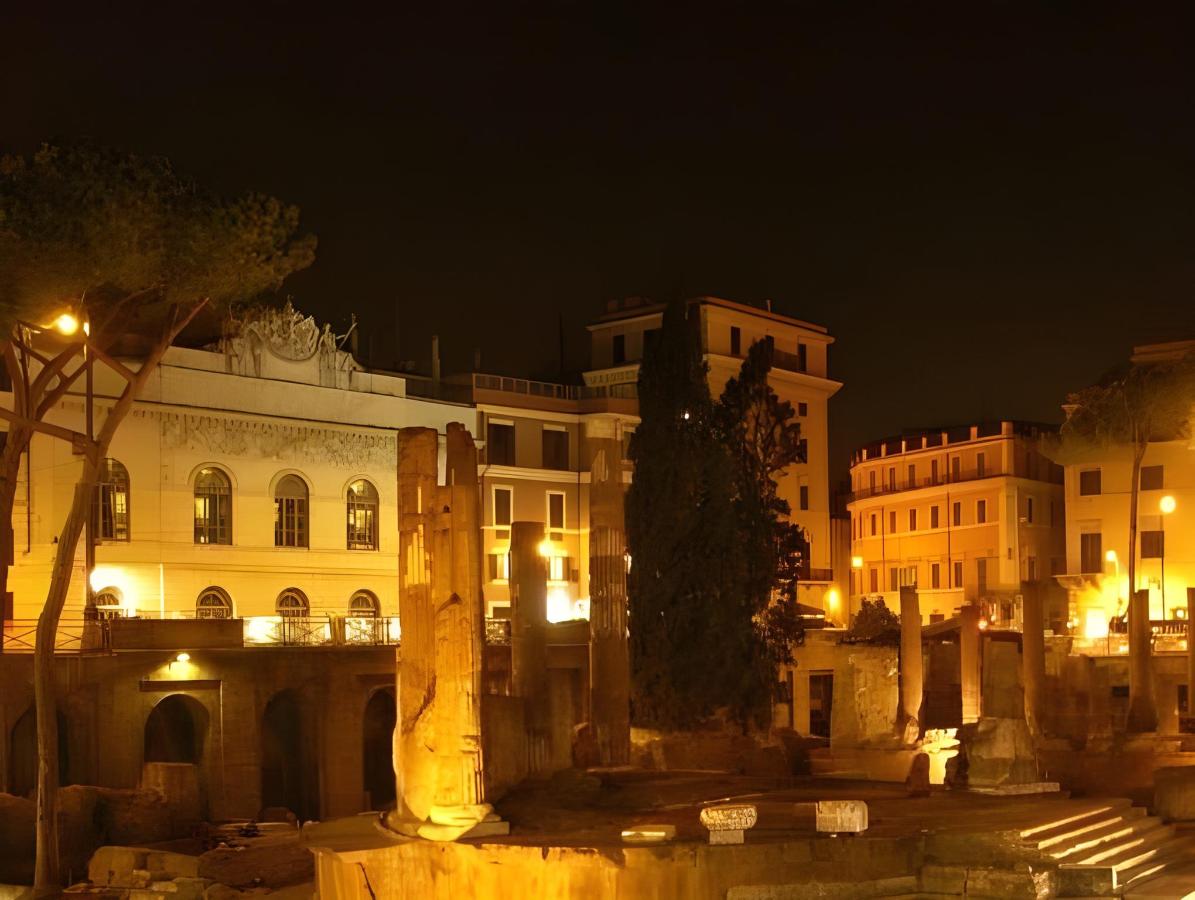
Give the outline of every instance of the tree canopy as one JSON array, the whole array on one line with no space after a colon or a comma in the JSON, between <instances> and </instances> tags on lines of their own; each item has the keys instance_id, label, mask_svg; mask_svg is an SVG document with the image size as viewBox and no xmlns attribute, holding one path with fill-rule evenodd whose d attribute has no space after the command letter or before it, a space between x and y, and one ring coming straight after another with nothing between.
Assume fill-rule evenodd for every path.
<instances>
[{"instance_id":1,"label":"tree canopy","mask_svg":"<svg viewBox=\"0 0 1195 900\"><path fill-rule=\"evenodd\" d=\"M636 472L627 496L627 533L632 562L629 582L633 714L639 724L686 728L723 709L743 724L769 709L777 662L789 659L789 648L800 632L795 594L802 536L787 519L788 505L778 494L773 476L799 458L801 444L791 405L781 403L767 384L771 348L755 347L717 405L710 397L695 315L689 316L683 302L668 305L660 334L642 362L639 381L640 421L629 448Z\"/></svg>"},{"instance_id":2,"label":"tree canopy","mask_svg":"<svg viewBox=\"0 0 1195 900\"><path fill-rule=\"evenodd\" d=\"M45 146L30 156L6 156L0 159L0 334L8 334L18 319L40 323L62 311L87 303L96 319L97 307L119 305L122 328L158 315L174 304L205 300L216 307L276 290L288 275L311 264L314 258L315 238L298 234L299 209L257 192L230 199L215 196L175 170L168 160L80 143Z\"/></svg>"}]
</instances>

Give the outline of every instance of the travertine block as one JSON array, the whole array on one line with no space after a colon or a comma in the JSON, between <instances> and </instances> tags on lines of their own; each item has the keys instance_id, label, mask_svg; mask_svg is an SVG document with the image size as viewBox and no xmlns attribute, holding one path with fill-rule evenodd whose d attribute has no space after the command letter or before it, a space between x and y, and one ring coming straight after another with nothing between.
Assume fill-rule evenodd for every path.
<instances>
[{"instance_id":1,"label":"travertine block","mask_svg":"<svg viewBox=\"0 0 1195 900\"><path fill-rule=\"evenodd\" d=\"M816 831L824 833L860 833L868 829L868 810L866 802L861 800L829 800L827 801L817 801L815 805L816 821Z\"/></svg>"}]
</instances>

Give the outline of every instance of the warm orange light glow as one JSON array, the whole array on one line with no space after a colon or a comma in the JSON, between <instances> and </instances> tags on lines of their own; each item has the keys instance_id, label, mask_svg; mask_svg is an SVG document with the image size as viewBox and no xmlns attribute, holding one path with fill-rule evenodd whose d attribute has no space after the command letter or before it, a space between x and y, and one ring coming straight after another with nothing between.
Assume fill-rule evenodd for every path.
<instances>
[{"instance_id":1,"label":"warm orange light glow","mask_svg":"<svg viewBox=\"0 0 1195 900\"><path fill-rule=\"evenodd\" d=\"M184 651L177 654L175 658L176 662L185 663L189 661L191 657L188 653Z\"/></svg>"},{"instance_id":2,"label":"warm orange light glow","mask_svg":"<svg viewBox=\"0 0 1195 900\"><path fill-rule=\"evenodd\" d=\"M79 322L77 318L70 313L63 313L54 320L52 327L61 334L69 336L75 334L79 328Z\"/></svg>"},{"instance_id":3,"label":"warm orange light glow","mask_svg":"<svg viewBox=\"0 0 1195 900\"><path fill-rule=\"evenodd\" d=\"M830 589L826 595L827 607L832 610L836 610L839 606L840 602L840 595L838 589Z\"/></svg>"},{"instance_id":4,"label":"warm orange light glow","mask_svg":"<svg viewBox=\"0 0 1195 900\"><path fill-rule=\"evenodd\" d=\"M980 617L978 624L978 628L981 630L986 630L989 626L989 620L985 617Z\"/></svg>"},{"instance_id":5,"label":"warm orange light glow","mask_svg":"<svg viewBox=\"0 0 1195 900\"><path fill-rule=\"evenodd\" d=\"M1176 500L1174 496L1170 495L1164 495L1159 502L1159 508L1162 514L1171 514L1176 508Z\"/></svg>"},{"instance_id":6,"label":"warm orange light glow","mask_svg":"<svg viewBox=\"0 0 1195 900\"><path fill-rule=\"evenodd\" d=\"M1108 550L1105 554L1105 558L1106 562L1113 564L1117 563L1118 559L1117 554L1115 550Z\"/></svg>"},{"instance_id":7,"label":"warm orange light glow","mask_svg":"<svg viewBox=\"0 0 1195 900\"><path fill-rule=\"evenodd\" d=\"M860 556L852 556L851 561L851 567L854 569L862 569L864 565L864 559Z\"/></svg>"},{"instance_id":8,"label":"warm orange light glow","mask_svg":"<svg viewBox=\"0 0 1195 900\"><path fill-rule=\"evenodd\" d=\"M539 555L546 557L552 556L553 547L549 540L545 539L540 542L537 547Z\"/></svg>"}]
</instances>

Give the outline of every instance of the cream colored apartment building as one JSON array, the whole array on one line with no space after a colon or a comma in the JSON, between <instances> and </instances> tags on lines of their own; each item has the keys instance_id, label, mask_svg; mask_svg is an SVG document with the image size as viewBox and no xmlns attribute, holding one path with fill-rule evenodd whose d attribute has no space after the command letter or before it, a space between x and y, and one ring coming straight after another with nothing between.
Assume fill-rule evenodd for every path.
<instances>
[{"instance_id":1,"label":"cream colored apartment building","mask_svg":"<svg viewBox=\"0 0 1195 900\"><path fill-rule=\"evenodd\" d=\"M1066 576L1058 580L1068 589L1074 631L1090 639L1106 637L1111 619L1125 616L1130 592L1128 569L1130 492L1132 484L1131 448L1125 445L1094 449L1080 458L1068 459L1065 469L1066 511ZM1183 439L1149 443L1143 458L1139 485L1136 580L1135 589L1148 591L1151 620L1185 619L1195 604L1195 440ZM1134 347L1133 363L1164 361L1195 351L1195 340Z\"/></svg>"},{"instance_id":2,"label":"cream colored apartment building","mask_svg":"<svg viewBox=\"0 0 1195 900\"><path fill-rule=\"evenodd\" d=\"M709 368L708 378L712 395L716 400L730 378L738 374L745 355L754 341L771 340L776 350L769 383L781 399L790 402L798 418L806 448L806 461L790 468L779 480L779 493L790 505L792 521L804 528L811 548L800 587L800 602L823 609L840 601L834 587L829 480L828 401L842 386L828 376L828 351L834 340L825 327L752 306L715 297L699 297L689 301L700 315L701 348ZM592 390L634 386L646 346L661 326L664 307L633 298L610 303L606 313L589 326L591 338L591 369L584 373L585 385Z\"/></svg>"},{"instance_id":3,"label":"cream colored apartment building","mask_svg":"<svg viewBox=\"0 0 1195 900\"><path fill-rule=\"evenodd\" d=\"M994 626L1019 627L1020 613L1017 597L1024 582L1046 585L1065 565L1062 470L1041 453L1041 440L1050 430L1038 425L1005 421L913 433L867 445L854 453L851 467L852 499L848 506L851 523L852 568L848 606L840 620L847 622L862 598L880 599L897 612L901 585L917 586L922 615L950 617L960 605L979 603Z\"/></svg>"}]
</instances>

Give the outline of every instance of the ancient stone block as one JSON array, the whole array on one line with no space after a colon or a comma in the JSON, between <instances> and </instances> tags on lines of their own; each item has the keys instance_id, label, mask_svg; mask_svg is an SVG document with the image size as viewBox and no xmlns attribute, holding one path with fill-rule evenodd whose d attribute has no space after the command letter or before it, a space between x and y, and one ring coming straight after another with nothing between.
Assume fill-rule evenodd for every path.
<instances>
[{"instance_id":1,"label":"ancient stone block","mask_svg":"<svg viewBox=\"0 0 1195 900\"><path fill-rule=\"evenodd\" d=\"M744 844L744 831L755 827L758 817L756 806L749 804L725 804L702 808L699 821L709 830L709 844Z\"/></svg>"},{"instance_id":2,"label":"ancient stone block","mask_svg":"<svg viewBox=\"0 0 1195 900\"><path fill-rule=\"evenodd\" d=\"M830 800L815 802L816 831L824 833L859 833L868 829L868 810L866 802L861 800Z\"/></svg>"},{"instance_id":3,"label":"ancient stone block","mask_svg":"<svg viewBox=\"0 0 1195 900\"><path fill-rule=\"evenodd\" d=\"M149 870L155 880L164 880L182 877L194 877L198 876L199 862L199 857L177 853L162 851L148 851L145 867Z\"/></svg>"},{"instance_id":4,"label":"ancient stone block","mask_svg":"<svg viewBox=\"0 0 1195 900\"><path fill-rule=\"evenodd\" d=\"M88 879L94 884L100 885L117 884L131 879L131 873L137 869L144 869L146 864L147 851L134 848L115 846L104 846L97 849L88 864Z\"/></svg>"},{"instance_id":5,"label":"ancient stone block","mask_svg":"<svg viewBox=\"0 0 1195 900\"><path fill-rule=\"evenodd\" d=\"M923 892L931 894L940 894L952 896L964 896L967 879L967 869L962 866L954 866L927 864L922 867L920 874L920 888Z\"/></svg>"},{"instance_id":6,"label":"ancient stone block","mask_svg":"<svg viewBox=\"0 0 1195 900\"><path fill-rule=\"evenodd\" d=\"M986 717L974 726L969 726L963 731L967 766L968 784L973 787L992 787L1007 784L1035 783L1039 780L1035 748L1026 722L1021 718L996 718Z\"/></svg>"},{"instance_id":7,"label":"ancient stone block","mask_svg":"<svg viewBox=\"0 0 1195 900\"><path fill-rule=\"evenodd\" d=\"M1155 814L1169 821L1188 821L1195 820L1195 766L1159 767L1154 773L1154 797L1153 810Z\"/></svg>"}]
</instances>

